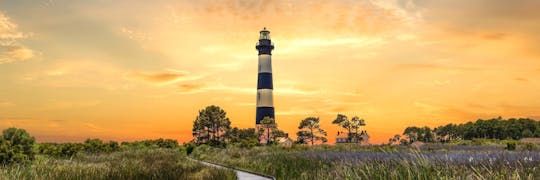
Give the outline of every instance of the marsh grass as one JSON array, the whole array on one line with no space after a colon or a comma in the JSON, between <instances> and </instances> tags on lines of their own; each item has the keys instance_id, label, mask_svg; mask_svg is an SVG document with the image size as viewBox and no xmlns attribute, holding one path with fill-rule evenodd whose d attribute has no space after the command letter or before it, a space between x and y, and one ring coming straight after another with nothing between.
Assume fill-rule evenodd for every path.
<instances>
[{"instance_id":1,"label":"marsh grass","mask_svg":"<svg viewBox=\"0 0 540 180\"><path fill-rule=\"evenodd\" d=\"M0 168L0 179L100 179L236 179L236 175L233 171L211 168L186 159L185 155L177 150L171 149L157 149L132 149L111 153L106 153L88 154L80 153L73 157L69 158L56 158L40 155L32 164L18 164L6 166Z\"/></svg>"},{"instance_id":2,"label":"marsh grass","mask_svg":"<svg viewBox=\"0 0 540 180\"><path fill-rule=\"evenodd\" d=\"M257 147L249 149L230 147L226 149L212 148L195 149L191 156L209 161L272 175L279 179L540 179L540 151L506 151L503 146L488 146L484 147L468 146L445 146L437 145L433 147L423 147L419 149L406 147L368 146L346 146L316 146L312 147L304 146L291 148L269 147Z\"/></svg>"}]
</instances>

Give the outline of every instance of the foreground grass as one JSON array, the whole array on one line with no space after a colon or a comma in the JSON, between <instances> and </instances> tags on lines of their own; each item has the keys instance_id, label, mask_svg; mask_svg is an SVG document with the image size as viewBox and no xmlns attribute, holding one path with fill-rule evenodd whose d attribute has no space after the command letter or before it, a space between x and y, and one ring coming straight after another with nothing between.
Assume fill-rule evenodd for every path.
<instances>
[{"instance_id":1,"label":"foreground grass","mask_svg":"<svg viewBox=\"0 0 540 180\"><path fill-rule=\"evenodd\" d=\"M186 159L185 155L177 150L167 149L130 149L112 153L90 154L79 154L71 158L54 158L41 155L31 164L25 165L15 165L5 166L0 168L0 179L100 179L236 179L236 175L233 171L211 168Z\"/></svg>"},{"instance_id":2,"label":"foreground grass","mask_svg":"<svg viewBox=\"0 0 540 180\"><path fill-rule=\"evenodd\" d=\"M193 157L213 162L250 170L272 175L279 179L540 179L540 151L505 151L503 146L442 146L438 145L433 147L426 146L421 149L410 148L403 146L399 147L377 146L362 147L358 146L320 146L310 147L304 146L292 148L268 147L257 147L250 149L231 147L226 149L212 148L205 146L199 147L192 153Z\"/></svg>"}]
</instances>

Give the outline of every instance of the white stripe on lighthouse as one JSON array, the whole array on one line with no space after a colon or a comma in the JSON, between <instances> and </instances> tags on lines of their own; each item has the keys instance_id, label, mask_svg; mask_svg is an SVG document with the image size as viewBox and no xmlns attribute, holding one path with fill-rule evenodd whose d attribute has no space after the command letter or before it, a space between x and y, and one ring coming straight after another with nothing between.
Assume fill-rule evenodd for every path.
<instances>
[{"instance_id":1,"label":"white stripe on lighthouse","mask_svg":"<svg viewBox=\"0 0 540 180\"><path fill-rule=\"evenodd\" d=\"M257 92L257 107L273 107L273 102L272 89L258 89Z\"/></svg>"},{"instance_id":2,"label":"white stripe on lighthouse","mask_svg":"<svg viewBox=\"0 0 540 180\"><path fill-rule=\"evenodd\" d=\"M272 73L271 59L271 55L266 54L262 54L258 56L258 66L259 64L258 72L261 73Z\"/></svg>"}]
</instances>

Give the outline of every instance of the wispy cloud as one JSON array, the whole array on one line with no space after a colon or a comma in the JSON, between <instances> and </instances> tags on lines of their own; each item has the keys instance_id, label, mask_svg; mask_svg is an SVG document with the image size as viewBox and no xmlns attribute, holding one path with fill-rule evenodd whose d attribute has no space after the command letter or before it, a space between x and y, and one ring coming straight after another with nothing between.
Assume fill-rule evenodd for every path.
<instances>
[{"instance_id":1,"label":"wispy cloud","mask_svg":"<svg viewBox=\"0 0 540 180\"><path fill-rule=\"evenodd\" d=\"M209 85L205 84L177 84L181 91L180 94L189 94L206 92L211 91L217 91L230 93L249 94L255 94L257 91L256 87L230 86L232 85L216 84ZM293 87L281 87L280 89L274 90L274 93L284 95L311 95L321 93L321 91L313 90L309 90L301 89Z\"/></svg>"},{"instance_id":2,"label":"wispy cloud","mask_svg":"<svg viewBox=\"0 0 540 180\"><path fill-rule=\"evenodd\" d=\"M129 76L139 79L149 82L156 83L164 83L174 81L181 77L183 77L187 75L187 73L181 73L165 72L159 73L141 72L132 72L134 73L130 73Z\"/></svg>"},{"instance_id":3,"label":"wispy cloud","mask_svg":"<svg viewBox=\"0 0 540 180\"><path fill-rule=\"evenodd\" d=\"M96 125L92 123L83 123L82 126L88 129L93 132L100 132L107 131L110 130Z\"/></svg>"},{"instance_id":4,"label":"wispy cloud","mask_svg":"<svg viewBox=\"0 0 540 180\"><path fill-rule=\"evenodd\" d=\"M158 84L169 84L176 83L182 81L188 81L200 79L204 77L204 75L191 75L189 72L171 69L169 69L165 72L133 72L128 74L127 76L131 78L136 79L142 80L149 83Z\"/></svg>"},{"instance_id":5,"label":"wispy cloud","mask_svg":"<svg viewBox=\"0 0 540 180\"><path fill-rule=\"evenodd\" d=\"M12 62L16 61L20 61L32 58L34 56L34 52L23 45L18 41L27 37L30 35L18 31L17 24L11 21L11 19L7 16L4 13L0 12L0 64Z\"/></svg>"}]
</instances>

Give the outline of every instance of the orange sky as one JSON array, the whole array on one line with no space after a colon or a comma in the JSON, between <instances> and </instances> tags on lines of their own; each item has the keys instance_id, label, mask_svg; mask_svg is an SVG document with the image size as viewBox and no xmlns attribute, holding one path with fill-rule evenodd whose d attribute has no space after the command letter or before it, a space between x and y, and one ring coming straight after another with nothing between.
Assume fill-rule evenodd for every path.
<instances>
[{"instance_id":1,"label":"orange sky","mask_svg":"<svg viewBox=\"0 0 540 180\"><path fill-rule=\"evenodd\" d=\"M293 135L301 119L311 115L320 117L324 128L328 131L331 143L338 128L330 123L337 113L364 118L373 143L383 142L409 125L439 125L500 116L540 118L540 20L539 1L527 0L516 3L504 0L482 0L476 1L454 0L432 1L417 0L361 1L354 0L318 1L285 0L267 1L228 0L224 1L92 1L0 1L0 129L14 126L26 129L40 141L81 141L89 137L116 140L136 140L161 137L187 140L191 139L191 125L199 110L208 105L218 105L227 111L233 125L243 128L254 127L257 72L257 53L255 49L259 30L268 26L275 46L273 53L274 101L278 126Z\"/></svg>"}]
</instances>

